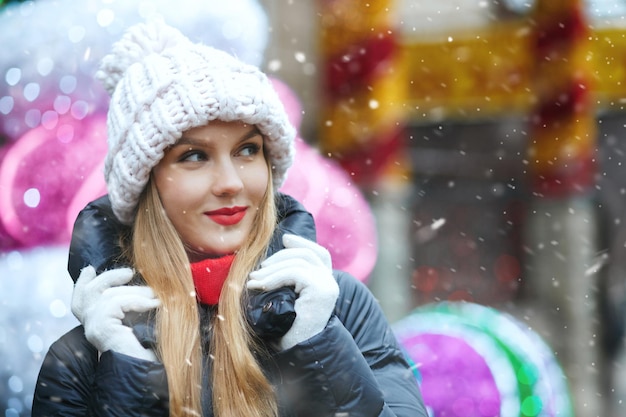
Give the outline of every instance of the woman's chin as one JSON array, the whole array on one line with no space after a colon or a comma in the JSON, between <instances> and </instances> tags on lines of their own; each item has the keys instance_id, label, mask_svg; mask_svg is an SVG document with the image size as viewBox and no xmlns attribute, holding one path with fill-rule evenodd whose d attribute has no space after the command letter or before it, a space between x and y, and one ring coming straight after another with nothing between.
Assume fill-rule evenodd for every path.
<instances>
[{"instance_id":1,"label":"woman's chin","mask_svg":"<svg viewBox=\"0 0 626 417\"><path fill-rule=\"evenodd\" d=\"M202 248L191 249L187 247L186 250L190 262L198 262L206 259L213 258L218 258L229 255L233 254L237 251L237 247L227 247L225 246L220 248L216 248L209 250Z\"/></svg>"}]
</instances>

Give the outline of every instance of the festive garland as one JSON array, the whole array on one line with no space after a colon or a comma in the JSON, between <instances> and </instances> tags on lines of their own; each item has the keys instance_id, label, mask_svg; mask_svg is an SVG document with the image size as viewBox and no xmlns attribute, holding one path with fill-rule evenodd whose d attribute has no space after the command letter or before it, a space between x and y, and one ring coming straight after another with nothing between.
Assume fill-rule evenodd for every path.
<instances>
[{"instance_id":1,"label":"festive garland","mask_svg":"<svg viewBox=\"0 0 626 417\"><path fill-rule=\"evenodd\" d=\"M588 62L589 48L587 40L590 34L584 15L582 0L539 1L535 11L536 26L531 54L535 63L534 74L536 100L531 117L529 154L532 190L538 195L558 196L587 190L594 182L595 167L594 158L597 135L595 110L591 103L592 78Z\"/></svg>"},{"instance_id":2,"label":"festive garland","mask_svg":"<svg viewBox=\"0 0 626 417\"><path fill-rule=\"evenodd\" d=\"M355 181L362 184L376 178L387 168L396 152L402 145L403 119L404 121L402 71L398 64L398 37L393 27L392 1L386 0L375 0L363 5L352 0L320 1L321 26L320 31L320 50L323 69L320 120L320 141L322 150L338 160ZM355 14L355 6L364 12Z\"/></svg>"}]
</instances>

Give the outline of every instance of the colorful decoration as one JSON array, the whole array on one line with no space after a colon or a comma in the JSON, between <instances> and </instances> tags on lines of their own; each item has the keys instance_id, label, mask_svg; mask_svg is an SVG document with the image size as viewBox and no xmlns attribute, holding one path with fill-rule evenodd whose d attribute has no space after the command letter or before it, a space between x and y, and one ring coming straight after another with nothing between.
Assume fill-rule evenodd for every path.
<instances>
[{"instance_id":1,"label":"colorful decoration","mask_svg":"<svg viewBox=\"0 0 626 417\"><path fill-rule=\"evenodd\" d=\"M430 38L412 37L409 32L403 33L399 40L400 67L404 69L406 74L404 81L406 115L409 120L417 122L427 122L448 117L456 119L486 118L496 116L523 115L534 110L535 96L534 72L536 55L535 46L535 23L526 16L506 21L495 21L487 26L470 31L451 30L443 37ZM593 80L590 91L598 110L624 110L623 98L626 94L626 57L616 52L626 49L626 39L623 28L611 26L586 27L588 36L583 46L587 48L588 81Z\"/></svg>"},{"instance_id":2,"label":"colorful decoration","mask_svg":"<svg viewBox=\"0 0 626 417\"><path fill-rule=\"evenodd\" d=\"M402 145L402 135L404 115L403 104L404 92L401 69L397 64L397 37L394 28L392 0L373 0L366 4L353 0L323 0L319 2L321 18L320 33L321 38L320 49L323 68L323 91L321 99L320 136L322 150L338 161L357 183L365 184L375 180L388 170Z\"/></svg>"},{"instance_id":3,"label":"colorful decoration","mask_svg":"<svg viewBox=\"0 0 626 417\"><path fill-rule=\"evenodd\" d=\"M104 115L96 114L81 119L65 116L60 118L56 115L54 123L41 125L28 131L11 146L7 150L0 166L0 217L7 233L23 247L32 247L42 244L59 244L69 242L71 226L79 211L91 200L106 193L102 172L104 155L106 151L106 119Z\"/></svg>"},{"instance_id":4,"label":"colorful decoration","mask_svg":"<svg viewBox=\"0 0 626 417\"><path fill-rule=\"evenodd\" d=\"M590 53L588 40L590 33L585 20L582 0L541 0L536 3L534 14L536 21L532 53L534 65L534 89L537 100L531 119L529 157L532 189L537 195L556 196L587 191L594 183L595 168L596 124L596 111L592 103L592 80L589 62Z\"/></svg>"},{"instance_id":5,"label":"colorful decoration","mask_svg":"<svg viewBox=\"0 0 626 417\"><path fill-rule=\"evenodd\" d=\"M518 114L528 111L532 102L531 80L532 58L529 52L532 39L530 24L523 20L508 22L495 22L487 27L470 31L452 31L447 37L427 38L413 38L408 34L402 38L400 46L400 64L406 71L404 87L406 94L406 115L409 120L419 123L445 118L462 119L480 118L496 115Z\"/></svg>"},{"instance_id":6,"label":"colorful decoration","mask_svg":"<svg viewBox=\"0 0 626 417\"><path fill-rule=\"evenodd\" d=\"M478 304L459 302L429 304L419 308L393 326L398 339L419 372L423 397L432 417L574 417L565 377L551 350L537 334L508 314Z\"/></svg>"},{"instance_id":7,"label":"colorful decoration","mask_svg":"<svg viewBox=\"0 0 626 417\"><path fill-rule=\"evenodd\" d=\"M374 217L368 203L349 175L334 161L325 157L299 137L296 140L296 156L294 165L290 170L281 191L296 197L313 215L316 223L318 242L329 250L332 256L334 268L348 271L361 281L366 281L374 267L377 257L377 235ZM291 123L298 128L301 121L301 104L296 96L287 85L278 80L273 80L274 86L286 107Z\"/></svg>"},{"instance_id":8,"label":"colorful decoration","mask_svg":"<svg viewBox=\"0 0 626 417\"><path fill-rule=\"evenodd\" d=\"M296 146L296 160L281 191L294 196L313 214L316 224L318 242L330 251L334 268L347 271L362 281L366 281L373 269L377 259L377 235L375 221L369 205L351 179L336 162L323 157L313 148L308 145L301 139L297 137Z\"/></svg>"}]
</instances>

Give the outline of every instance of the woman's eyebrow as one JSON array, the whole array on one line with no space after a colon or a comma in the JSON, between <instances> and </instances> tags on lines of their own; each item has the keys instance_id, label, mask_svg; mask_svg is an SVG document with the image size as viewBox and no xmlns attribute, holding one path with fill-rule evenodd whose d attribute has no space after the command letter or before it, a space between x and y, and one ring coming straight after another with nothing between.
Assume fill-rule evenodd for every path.
<instances>
[{"instance_id":1,"label":"woman's eyebrow","mask_svg":"<svg viewBox=\"0 0 626 417\"><path fill-rule=\"evenodd\" d=\"M262 135L259 129L255 126L253 126L251 130L249 132L242 136L240 142L242 142L258 135Z\"/></svg>"},{"instance_id":2,"label":"woman's eyebrow","mask_svg":"<svg viewBox=\"0 0 626 417\"><path fill-rule=\"evenodd\" d=\"M194 138L183 136L175 143L171 147L183 145L192 146L206 146L206 141L203 139ZM238 142L243 142L257 135L262 135L259 129L254 125L250 130L241 137Z\"/></svg>"},{"instance_id":3,"label":"woman's eyebrow","mask_svg":"<svg viewBox=\"0 0 626 417\"><path fill-rule=\"evenodd\" d=\"M171 146L171 147L182 146L180 145L197 146L201 146L206 143L202 140L183 136L172 145Z\"/></svg>"}]
</instances>

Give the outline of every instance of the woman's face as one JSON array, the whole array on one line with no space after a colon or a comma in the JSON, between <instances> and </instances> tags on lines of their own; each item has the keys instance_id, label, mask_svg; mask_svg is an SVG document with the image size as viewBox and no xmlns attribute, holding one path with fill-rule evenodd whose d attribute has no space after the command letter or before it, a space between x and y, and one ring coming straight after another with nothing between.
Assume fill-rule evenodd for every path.
<instances>
[{"instance_id":1,"label":"woman's face","mask_svg":"<svg viewBox=\"0 0 626 417\"><path fill-rule=\"evenodd\" d=\"M242 244L250 231L255 217L267 188L269 179L268 169L263 150L263 137L255 126L237 122L224 122L215 120L206 125L186 131L178 142L166 150L164 157L154 169L153 174L160 198L167 214L184 243L191 261L196 261L209 257L217 257L235 252Z\"/></svg>"}]
</instances>

